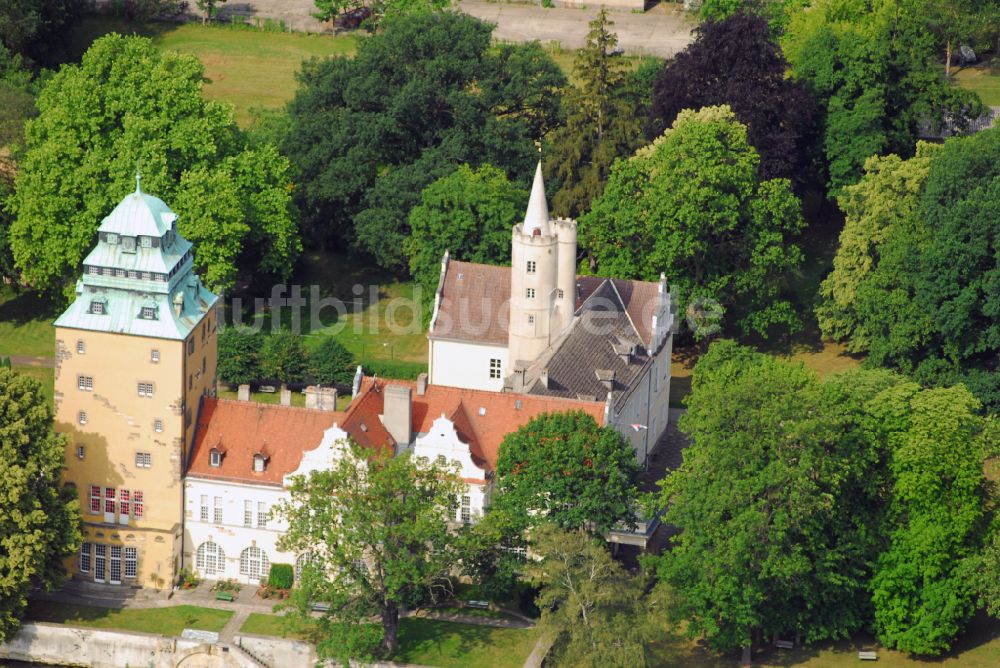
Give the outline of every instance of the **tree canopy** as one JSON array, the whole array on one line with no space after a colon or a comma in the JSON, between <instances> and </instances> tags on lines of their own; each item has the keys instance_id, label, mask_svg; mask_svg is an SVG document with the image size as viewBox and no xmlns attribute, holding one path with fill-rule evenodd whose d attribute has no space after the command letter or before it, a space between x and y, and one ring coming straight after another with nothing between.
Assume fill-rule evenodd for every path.
<instances>
[{"instance_id":1,"label":"tree canopy","mask_svg":"<svg viewBox=\"0 0 1000 668\"><path fill-rule=\"evenodd\" d=\"M409 216L410 236L404 241L404 250L409 256L409 272L424 288L427 294L432 295L439 279L443 254L447 249L452 259L489 264L509 264L511 228L523 216L528 197L528 192L510 183L504 171L484 163L477 170L463 164L454 172L430 184L420 193L420 203L413 207Z\"/></svg>"},{"instance_id":2,"label":"tree canopy","mask_svg":"<svg viewBox=\"0 0 1000 668\"><path fill-rule=\"evenodd\" d=\"M536 523L550 522L566 529L592 528L600 533L617 524L633 522L637 491L635 479L639 469L632 447L612 428L599 426L592 417L580 410L561 413L548 413L534 418L516 431L505 436L499 451L495 494L491 511L509 517L516 530Z\"/></svg>"},{"instance_id":3,"label":"tree canopy","mask_svg":"<svg viewBox=\"0 0 1000 668\"><path fill-rule=\"evenodd\" d=\"M815 170L813 150L819 138L819 111L812 97L802 84L787 78L788 64L772 35L765 18L755 13L738 11L720 21L705 21L695 29L695 40L683 51L665 63L656 77L646 130L650 138L658 136L672 124L682 110L725 104L731 108L739 121L747 126L748 139L760 155L759 172L763 179L781 177L800 182L808 182L810 173Z\"/></svg>"},{"instance_id":4,"label":"tree canopy","mask_svg":"<svg viewBox=\"0 0 1000 668\"><path fill-rule=\"evenodd\" d=\"M366 658L378 653L389 657L397 648L400 610L426 598L430 589L444 585L449 568L456 563L455 539L448 527L451 508L462 488L452 470L419 465L409 456L370 450L353 443L342 443L341 453L330 470L315 471L308 477L298 476L291 485L291 500L282 504L276 512L288 521L288 530L279 541L280 549L310 556L298 590L294 593L292 611L300 622L317 625L317 652L321 658L342 660ZM311 616L314 602L330 603L330 610L317 619ZM379 626L366 623L373 614L381 619Z\"/></svg>"},{"instance_id":5,"label":"tree canopy","mask_svg":"<svg viewBox=\"0 0 1000 668\"><path fill-rule=\"evenodd\" d=\"M179 215L179 231L195 245L195 266L210 287L225 289L233 286L240 267L252 269L256 279L286 278L301 247L291 204L288 163L270 145L247 149L245 137L234 122L231 107L203 100L204 67L194 56L159 51L149 39L112 34L94 42L79 65L67 65L45 83L38 97L39 116L26 125L26 148L17 177L12 209L16 217L10 228L10 242L16 263L25 281L40 289L59 290L75 280L82 258L95 243L98 224L133 189L137 165L141 165L144 189L166 201Z\"/></svg>"},{"instance_id":6,"label":"tree canopy","mask_svg":"<svg viewBox=\"0 0 1000 668\"><path fill-rule=\"evenodd\" d=\"M465 14L446 12L385 19L384 30L361 43L356 55L307 63L300 76L302 85L288 109L292 121L282 149L291 158L300 187L296 193L306 232L317 243L343 246L354 245L370 254L381 268L405 269L404 239L409 235L408 215L426 186L454 171L457 164L493 164L520 186L528 184L537 155L532 143L559 122L559 91L565 84L565 76L538 43L490 45L492 27Z\"/></svg>"},{"instance_id":7,"label":"tree canopy","mask_svg":"<svg viewBox=\"0 0 1000 668\"><path fill-rule=\"evenodd\" d=\"M759 154L748 142L747 130L727 106L680 112L672 127L649 146L637 151L634 157L614 163L606 189L581 221L581 233L601 275L654 280L665 271L681 312L699 298L710 297L732 313L745 331L767 332L772 325L798 326L798 317L782 293L783 282L798 268L803 256L794 238L803 226L799 202L786 179L761 180L758 174Z\"/></svg>"},{"instance_id":8,"label":"tree canopy","mask_svg":"<svg viewBox=\"0 0 1000 668\"><path fill-rule=\"evenodd\" d=\"M953 86L940 75L936 40L919 0L875 0L866 3L853 0L815 0L808 10L794 13L782 43L792 69L792 75L812 92L826 115L823 144L829 173L829 191L833 196L860 178L865 160L872 155L894 153L906 158L912 156L921 123L940 124L949 119L960 127L984 109L974 93Z\"/></svg>"},{"instance_id":9,"label":"tree canopy","mask_svg":"<svg viewBox=\"0 0 1000 668\"><path fill-rule=\"evenodd\" d=\"M56 64L65 54L66 34L87 7L85 0L5 0L0 7L0 46L4 46L36 63L48 66Z\"/></svg>"},{"instance_id":10,"label":"tree canopy","mask_svg":"<svg viewBox=\"0 0 1000 668\"><path fill-rule=\"evenodd\" d=\"M82 539L80 510L75 491L61 486L61 475L68 443L66 437L54 434L52 410L39 382L0 366L0 480L4 501L0 506L0 596L0 641L17 629L26 607L28 594L36 587L50 589L62 583L65 577L64 560L78 550Z\"/></svg>"}]
</instances>

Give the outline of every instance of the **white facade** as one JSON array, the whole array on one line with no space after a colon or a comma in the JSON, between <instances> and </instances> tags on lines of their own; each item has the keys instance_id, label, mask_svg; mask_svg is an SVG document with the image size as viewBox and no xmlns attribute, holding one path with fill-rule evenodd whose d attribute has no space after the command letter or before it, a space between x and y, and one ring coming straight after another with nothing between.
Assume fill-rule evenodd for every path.
<instances>
[{"instance_id":1,"label":"white facade","mask_svg":"<svg viewBox=\"0 0 1000 668\"><path fill-rule=\"evenodd\" d=\"M469 446L460 439L453 422L443 414L433 421L430 431L416 438L413 448L413 455L418 462L439 462L443 464L451 464L466 484L467 490L456 502L457 506L453 520L458 523L475 523L484 515L489 504L489 490L490 486L485 470L477 466L471 456Z\"/></svg>"},{"instance_id":2,"label":"white facade","mask_svg":"<svg viewBox=\"0 0 1000 668\"><path fill-rule=\"evenodd\" d=\"M502 391L505 376L509 373L507 346L432 338L429 342L430 372L429 380L431 384L497 392Z\"/></svg>"},{"instance_id":3,"label":"white facade","mask_svg":"<svg viewBox=\"0 0 1000 668\"><path fill-rule=\"evenodd\" d=\"M275 507L291 498L286 488L292 477L330 468L348 435L336 425L326 430L322 442L316 447L303 453L298 469L284 477L285 485L232 480L189 475L185 477L184 565L201 578L212 580L234 579L244 584L257 584L269 571L270 563L291 563L298 574L298 555L280 551L276 545L288 525L273 512Z\"/></svg>"}]
</instances>

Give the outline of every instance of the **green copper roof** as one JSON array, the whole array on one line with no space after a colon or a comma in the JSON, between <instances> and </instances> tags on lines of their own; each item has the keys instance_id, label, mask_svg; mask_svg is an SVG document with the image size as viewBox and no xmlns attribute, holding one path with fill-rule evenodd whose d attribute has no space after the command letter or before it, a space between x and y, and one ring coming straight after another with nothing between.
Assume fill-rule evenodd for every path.
<instances>
[{"instance_id":1,"label":"green copper roof","mask_svg":"<svg viewBox=\"0 0 1000 668\"><path fill-rule=\"evenodd\" d=\"M144 193L138 188L125 198L99 226L97 245L83 261L83 277L77 284L77 298L56 321L55 326L172 339L184 339L219 299L202 284L193 271L192 245L177 232L177 216L162 200Z\"/></svg>"}]
</instances>

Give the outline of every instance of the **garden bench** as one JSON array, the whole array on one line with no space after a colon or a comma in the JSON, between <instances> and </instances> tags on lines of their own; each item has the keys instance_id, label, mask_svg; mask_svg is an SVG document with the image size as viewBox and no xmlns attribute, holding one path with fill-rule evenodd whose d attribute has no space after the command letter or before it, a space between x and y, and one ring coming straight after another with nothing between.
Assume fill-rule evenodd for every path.
<instances>
[{"instance_id":1,"label":"garden bench","mask_svg":"<svg viewBox=\"0 0 1000 668\"><path fill-rule=\"evenodd\" d=\"M489 602L481 600L467 600L465 603L466 607L474 608L479 609L489 609Z\"/></svg>"},{"instance_id":2,"label":"garden bench","mask_svg":"<svg viewBox=\"0 0 1000 668\"><path fill-rule=\"evenodd\" d=\"M794 642L785 640L774 640L774 646L780 649L790 650L794 648Z\"/></svg>"},{"instance_id":3,"label":"garden bench","mask_svg":"<svg viewBox=\"0 0 1000 668\"><path fill-rule=\"evenodd\" d=\"M326 612L330 610L330 604L323 602L312 603L312 610L318 612Z\"/></svg>"},{"instance_id":4,"label":"garden bench","mask_svg":"<svg viewBox=\"0 0 1000 668\"><path fill-rule=\"evenodd\" d=\"M215 595L215 599L221 601L233 602L236 599L232 593L225 591L218 591Z\"/></svg>"},{"instance_id":5,"label":"garden bench","mask_svg":"<svg viewBox=\"0 0 1000 668\"><path fill-rule=\"evenodd\" d=\"M274 386L270 385L259 385L259 391L263 393L275 393L278 389Z\"/></svg>"},{"instance_id":6,"label":"garden bench","mask_svg":"<svg viewBox=\"0 0 1000 668\"><path fill-rule=\"evenodd\" d=\"M859 660L866 661L877 661L877 655L875 651L859 651L858 656Z\"/></svg>"}]
</instances>

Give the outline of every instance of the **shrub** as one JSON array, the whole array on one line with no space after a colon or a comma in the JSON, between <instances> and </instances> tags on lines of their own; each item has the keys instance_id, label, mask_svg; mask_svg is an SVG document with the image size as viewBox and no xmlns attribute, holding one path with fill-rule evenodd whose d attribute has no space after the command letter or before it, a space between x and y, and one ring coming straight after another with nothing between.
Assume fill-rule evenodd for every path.
<instances>
[{"instance_id":1,"label":"shrub","mask_svg":"<svg viewBox=\"0 0 1000 668\"><path fill-rule=\"evenodd\" d=\"M183 568L178 575L178 582L181 587L185 589L191 589L197 587L200 581L196 575L188 568Z\"/></svg>"},{"instance_id":2,"label":"shrub","mask_svg":"<svg viewBox=\"0 0 1000 668\"><path fill-rule=\"evenodd\" d=\"M272 587L278 589L288 589L292 588L294 581L294 570L292 564L278 563L271 564L268 579L268 584Z\"/></svg>"},{"instance_id":3,"label":"shrub","mask_svg":"<svg viewBox=\"0 0 1000 668\"><path fill-rule=\"evenodd\" d=\"M300 336L284 330L280 330L265 338L260 351L260 370L263 377L286 383L300 382L304 378L307 365L307 357L302 345Z\"/></svg>"},{"instance_id":4,"label":"shrub","mask_svg":"<svg viewBox=\"0 0 1000 668\"><path fill-rule=\"evenodd\" d=\"M225 327L220 330L218 337L218 375L222 380L230 385L250 384L259 380L261 375L260 357L264 339L263 335L259 332L246 327Z\"/></svg>"},{"instance_id":5,"label":"shrub","mask_svg":"<svg viewBox=\"0 0 1000 668\"><path fill-rule=\"evenodd\" d=\"M309 375L318 383L323 385L348 384L352 382L355 371L355 364L353 356L346 348L335 339L328 337L314 350L309 354Z\"/></svg>"},{"instance_id":6,"label":"shrub","mask_svg":"<svg viewBox=\"0 0 1000 668\"><path fill-rule=\"evenodd\" d=\"M427 364L416 362L409 362L397 360L368 360L363 365L365 374L388 378L408 380L416 379L419 374L427 371Z\"/></svg>"}]
</instances>

